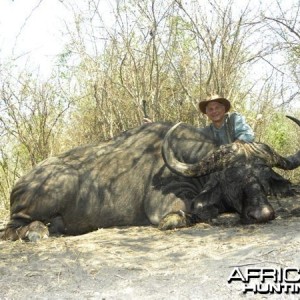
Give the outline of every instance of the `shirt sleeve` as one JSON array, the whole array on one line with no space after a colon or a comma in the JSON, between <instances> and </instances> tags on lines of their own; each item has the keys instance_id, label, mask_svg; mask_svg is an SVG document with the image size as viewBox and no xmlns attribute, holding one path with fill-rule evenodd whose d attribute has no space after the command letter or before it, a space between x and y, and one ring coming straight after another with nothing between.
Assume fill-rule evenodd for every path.
<instances>
[{"instance_id":1,"label":"shirt sleeve","mask_svg":"<svg viewBox=\"0 0 300 300\"><path fill-rule=\"evenodd\" d=\"M235 139L241 140L245 142L253 142L254 140L254 133L252 129L246 122L245 117L239 114L235 114L234 122L235 134Z\"/></svg>"}]
</instances>

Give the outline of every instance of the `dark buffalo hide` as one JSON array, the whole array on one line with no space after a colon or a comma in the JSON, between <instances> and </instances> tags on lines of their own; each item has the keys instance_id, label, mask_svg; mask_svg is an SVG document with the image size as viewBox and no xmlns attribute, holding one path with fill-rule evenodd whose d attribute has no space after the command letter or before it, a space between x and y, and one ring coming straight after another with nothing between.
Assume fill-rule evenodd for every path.
<instances>
[{"instance_id":1,"label":"dark buffalo hide","mask_svg":"<svg viewBox=\"0 0 300 300\"><path fill-rule=\"evenodd\" d=\"M161 229L169 229L186 226L212 218L221 212L230 210L238 212L245 223L264 222L274 218L274 212L267 200L267 194L271 192L280 192L288 190L290 183L274 172L270 166L259 156L247 161L240 157L236 161L231 159L229 165L223 165L216 169L208 167L205 174L188 177L173 169L162 157L162 145L171 125L166 123L150 123L127 131L110 141L75 148L58 156L46 159L19 180L11 192L11 218L5 230L3 238L12 240L27 239L34 241L52 234L80 235L100 228L129 225L156 225ZM238 156L234 149L217 150L216 146L196 128L182 124L168 139L167 148L178 160L188 164L194 164L213 154L217 151L219 158L223 150L225 156ZM210 158L205 164L216 164L215 160Z\"/></svg>"}]
</instances>

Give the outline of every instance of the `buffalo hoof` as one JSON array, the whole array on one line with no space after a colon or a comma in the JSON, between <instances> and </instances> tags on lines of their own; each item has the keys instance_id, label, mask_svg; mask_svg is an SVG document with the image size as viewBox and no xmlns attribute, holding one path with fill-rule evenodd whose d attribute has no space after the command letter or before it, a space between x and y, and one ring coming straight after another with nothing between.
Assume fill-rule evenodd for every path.
<instances>
[{"instance_id":1,"label":"buffalo hoof","mask_svg":"<svg viewBox=\"0 0 300 300\"><path fill-rule=\"evenodd\" d=\"M25 237L31 242L36 242L40 240L40 239L44 239L49 237L49 232L47 226L46 226L41 222L37 221L33 221L28 227L28 231L26 233Z\"/></svg>"},{"instance_id":2,"label":"buffalo hoof","mask_svg":"<svg viewBox=\"0 0 300 300\"><path fill-rule=\"evenodd\" d=\"M37 242L42 239L48 238L49 235L45 233L46 234L42 233L42 234L39 232L33 231L29 231L31 232L28 232L26 236L30 242Z\"/></svg>"},{"instance_id":3,"label":"buffalo hoof","mask_svg":"<svg viewBox=\"0 0 300 300\"><path fill-rule=\"evenodd\" d=\"M178 211L180 212L172 213L171 213L165 216L160 222L158 226L158 229L163 230L168 230L178 228L187 227L191 225L190 217L186 215L186 213L182 211Z\"/></svg>"},{"instance_id":4,"label":"buffalo hoof","mask_svg":"<svg viewBox=\"0 0 300 300\"><path fill-rule=\"evenodd\" d=\"M13 224L10 224L6 229L3 236L2 237L3 240L9 240L13 241L18 240L28 240L31 242L37 242L38 240L48 238L49 234L48 228L42 222L38 221L35 221L27 225L16 228L14 228Z\"/></svg>"}]
</instances>

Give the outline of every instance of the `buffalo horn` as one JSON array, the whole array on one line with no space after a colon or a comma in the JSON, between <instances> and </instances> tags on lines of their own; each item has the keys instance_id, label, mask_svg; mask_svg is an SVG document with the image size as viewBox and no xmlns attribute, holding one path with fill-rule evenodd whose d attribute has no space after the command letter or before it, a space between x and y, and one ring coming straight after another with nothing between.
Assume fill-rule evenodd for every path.
<instances>
[{"instance_id":1,"label":"buffalo horn","mask_svg":"<svg viewBox=\"0 0 300 300\"><path fill-rule=\"evenodd\" d=\"M262 159L265 163L271 167L277 167L286 170L291 170L300 166L300 151L293 155L286 157L281 156L268 146L260 143L234 143L221 146L217 149L208 153L203 159L193 164L191 164L179 161L176 157L170 146L171 136L175 130L181 123L176 123L167 133L164 139L162 147L162 155L166 164L171 171L180 175L188 177L194 177L206 175L223 169L237 161L244 161L256 157ZM298 124L300 127L300 121L294 117L286 116Z\"/></svg>"}]
</instances>

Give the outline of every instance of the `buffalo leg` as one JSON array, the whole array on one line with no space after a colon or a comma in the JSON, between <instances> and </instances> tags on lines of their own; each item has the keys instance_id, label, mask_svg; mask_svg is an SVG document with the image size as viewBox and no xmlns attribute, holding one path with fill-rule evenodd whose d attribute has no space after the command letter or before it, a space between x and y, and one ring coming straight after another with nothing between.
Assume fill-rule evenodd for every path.
<instances>
[{"instance_id":1,"label":"buffalo leg","mask_svg":"<svg viewBox=\"0 0 300 300\"><path fill-rule=\"evenodd\" d=\"M18 228L14 228L9 226L6 229L4 233L3 239L6 240L12 240L14 241L19 239L26 240L26 239L32 242L36 242L41 239L47 238L49 236L49 232L47 226L45 226L42 222L38 221L34 221L27 225Z\"/></svg>"},{"instance_id":2,"label":"buffalo leg","mask_svg":"<svg viewBox=\"0 0 300 300\"><path fill-rule=\"evenodd\" d=\"M188 227L195 223L192 216L191 215L184 212L185 211L180 210L180 211L172 213L167 214L159 223L158 228L161 230L168 230L177 228Z\"/></svg>"}]
</instances>

